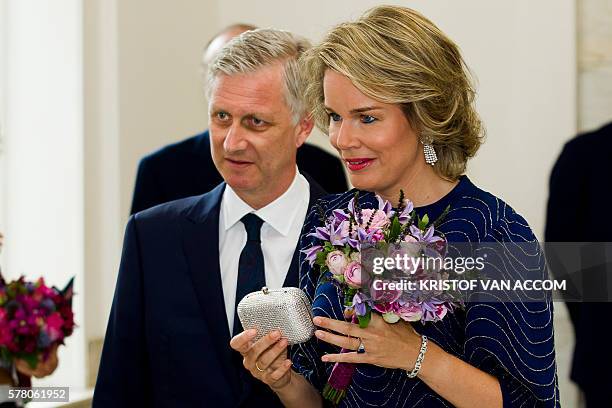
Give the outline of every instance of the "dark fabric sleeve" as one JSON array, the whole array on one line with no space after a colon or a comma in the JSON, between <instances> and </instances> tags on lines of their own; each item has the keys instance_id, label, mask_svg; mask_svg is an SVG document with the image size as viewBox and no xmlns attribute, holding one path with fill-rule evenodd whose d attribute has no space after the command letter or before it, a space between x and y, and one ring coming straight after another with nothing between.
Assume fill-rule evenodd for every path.
<instances>
[{"instance_id":1,"label":"dark fabric sleeve","mask_svg":"<svg viewBox=\"0 0 612 408\"><path fill-rule=\"evenodd\" d=\"M155 164L149 157L145 157L139 163L131 207L130 215L134 214L162 203L166 201L163 196L157 181L155 170Z\"/></svg>"},{"instance_id":2,"label":"dark fabric sleeve","mask_svg":"<svg viewBox=\"0 0 612 408\"><path fill-rule=\"evenodd\" d=\"M294 370L306 378L316 389L321 389L324 384L322 385L324 369L321 364L317 364L319 353L316 338L313 337L305 343L299 344L291 349L291 358ZM299 286L306 294L311 304L314 298L316 286L318 279L318 269L312 267L309 262L305 259L305 254L300 251L299 258L300 271L299 276ZM318 224L317 210L313 206L310 210L305 222L299 244L300 249L306 249L316 244L316 239L307 236Z\"/></svg>"},{"instance_id":3,"label":"dark fabric sleeve","mask_svg":"<svg viewBox=\"0 0 612 408\"><path fill-rule=\"evenodd\" d=\"M583 169L578 163L576 151L576 147L571 144L566 144L563 149L551 172L549 183L549 193L546 216L545 233L545 242L571 242L588 241L592 238L585 235L580 218L586 213L585 202L589 195L585 188ZM578 327L581 311L583 304L576 302L567 302L566 304L574 329ZM563 271L551 267L551 273L557 278L562 279Z\"/></svg>"},{"instance_id":4,"label":"dark fabric sleeve","mask_svg":"<svg viewBox=\"0 0 612 408\"><path fill-rule=\"evenodd\" d=\"M136 219L133 215L129 220L126 229L120 267L109 320L105 337L99 370L93 400L93 407L114 407L152 406L151 396L151 381L146 350L144 315L143 275L140 256L139 242L136 224Z\"/></svg>"},{"instance_id":5,"label":"dark fabric sleeve","mask_svg":"<svg viewBox=\"0 0 612 408\"><path fill-rule=\"evenodd\" d=\"M552 294L548 292L524 293L517 300L517 291L496 293L494 298L468 303L466 308L465 355L468 362L474 366L495 376L500 382L504 407L559 407L559 402L554 343ZM537 279L548 279L543 251L525 220L506 205L502 204L500 220L486 240L498 243L497 255L487 257L487 267L495 268L497 278L512 280ZM535 296L528 300L526 296Z\"/></svg>"},{"instance_id":6,"label":"dark fabric sleeve","mask_svg":"<svg viewBox=\"0 0 612 408\"><path fill-rule=\"evenodd\" d=\"M582 166L578 165L575 149L572 144L566 144L563 149L551 172L549 183L549 194L547 207L545 233L545 241L552 242L579 241L589 240L578 236L583 234L575 229L580 227L580 219L584 207L583 203L586 197L584 189ZM568 228L568 224L572 224L572 228Z\"/></svg>"}]
</instances>

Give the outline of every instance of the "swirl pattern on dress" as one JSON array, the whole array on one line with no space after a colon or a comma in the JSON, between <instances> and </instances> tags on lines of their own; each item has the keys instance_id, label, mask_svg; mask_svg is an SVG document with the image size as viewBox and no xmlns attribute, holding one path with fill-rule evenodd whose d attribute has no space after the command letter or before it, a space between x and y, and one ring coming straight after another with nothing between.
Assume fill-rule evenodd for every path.
<instances>
[{"instance_id":1,"label":"swirl pattern on dress","mask_svg":"<svg viewBox=\"0 0 612 408\"><path fill-rule=\"evenodd\" d=\"M465 308L448 315L440 322L423 324L414 323L415 329L448 352L476 367L495 376L500 382L505 407L560 407L555 358L553 324L553 309L550 293L543 300L525 303L511 302L507 298L497 302L468 302ZM428 214L430 220L437 218L449 204L450 210L438 228L449 242L486 243L502 243L509 248L495 264L503 276L515 278L534 273L546 276L545 260L539 244L526 221L502 200L476 187L466 176L462 176L457 186L437 203L415 209L419 215ZM450 403L437 394L418 378L409 379L404 371L359 364L346 396L340 403L340 407L452 407ZM314 315L343 320L342 300L335 286L329 282L319 281L318 268L312 268L302 253L300 259L300 286L312 302ZM314 338L292 349L293 368L321 391L331 372L333 364L321 362L322 354L340 352L336 347ZM346 208L356 189L345 193L328 196L319 201L327 217L334 208ZM305 249L316 244L316 238L306 236L320 223L318 210L314 207L307 217L299 247ZM363 207L376 205L375 195L370 192L360 192L360 202Z\"/></svg>"}]
</instances>

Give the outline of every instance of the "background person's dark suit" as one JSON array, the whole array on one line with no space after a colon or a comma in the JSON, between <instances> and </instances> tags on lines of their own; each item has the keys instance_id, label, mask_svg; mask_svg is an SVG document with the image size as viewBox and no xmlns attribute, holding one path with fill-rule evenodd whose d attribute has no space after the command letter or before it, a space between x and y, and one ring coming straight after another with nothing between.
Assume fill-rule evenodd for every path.
<instances>
[{"instance_id":1,"label":"background person's dark suit","mask_svg":"<svg viewBox=\"0 0 612 408\"><path fill-rule=\"evenodd\" d=\"M202 194L210 190L223 181L214 165L211 154L209 132L205 132L180 142L169 145L143 158L139 164L132 204L131 214L162 203L186 197ZM347 191L348 187L342 162L336 157L315 146L305 144L298 149L296 161L301 172L310 176L326 191L330 193L338 193Z\"/></svg>"},{"instance_id":2,"label":"background person's dark suit","mask_svg":"<svg viewBox=\"0 0 612 408\"><path fill-rule=\"evenodd\" d=\"M612 206L612 123L596 131L583 134L571 140L566 144L551 173L545 237L545 242L612 242L612 219L610 215ZM576 335L576 342L572 365L571 378L584 391L588 407L606 407L612 405L612 303L568 302L567 304ZM600 276L585 274L585 279L598 280L589 282L592 287L606 285L605 280L611 280L608 267L607 277L605 268Z\"/></svg>"},{"instance_id":3,"label":"background person's dark suit","mask_svg":"<svg viewBox=\"0 0 612 408\"><path fill-rule=\"evenodd\" d=\"M282 406L276 396L267 386L255 379L243 368L241 356L229 347L230 331L227 323L219 262L219 215L225 182L206 194L160 205L130 217L127 225L120 268L111 313L109 320L93 402L93 407L265 407ZM283 286L298 286L298 262L296 241L296 251ZM310 206L325 194L317 184L310 182Z\"/></svg>"}]
</instances>

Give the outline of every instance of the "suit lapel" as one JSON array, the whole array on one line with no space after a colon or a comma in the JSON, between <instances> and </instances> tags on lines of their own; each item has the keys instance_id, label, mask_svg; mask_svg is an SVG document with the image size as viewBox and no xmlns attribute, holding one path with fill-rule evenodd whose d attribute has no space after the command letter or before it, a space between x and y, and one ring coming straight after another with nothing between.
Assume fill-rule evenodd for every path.
<instances>
[{"instance_id":1,"label":"suit lapel","mask_svg":"<svg viewBox=\"0 0 612 408\"><path fill-rule=\"evenodd\" d=\"M204 318L208 325L215 350L203 351L211 353L219 353L223 369L228 380L231 384L236 385L236 373L231 364L234 352L229 348L230 334L227 322L219 262L219 214L222 195L226 184L222 183L204 196L188 211L183 230L183 247L191 279Z\"/></svg>"}]
</instances>

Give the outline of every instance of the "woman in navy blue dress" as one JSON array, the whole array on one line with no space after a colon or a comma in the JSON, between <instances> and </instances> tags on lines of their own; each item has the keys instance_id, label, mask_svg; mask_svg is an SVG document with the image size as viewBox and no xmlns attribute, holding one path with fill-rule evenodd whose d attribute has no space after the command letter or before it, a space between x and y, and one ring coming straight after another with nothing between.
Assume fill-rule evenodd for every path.
<instances>
[{"instance_id":1,"label":"woman in navy blue dress","mask_svg":"<svg viewBox=\"0 0 612 408\"><path fill-rule=\"evenodd\" d=\"M322 43L309 51L305 64L308 86L306 91L317 125L325 131L346 164L352 184L361 191L362 207L375 206L375 194L396 203L401 189L414 204L416 213L435 219L450 205L450 210L438 228L449 242L493 242L532 246L519 262L509 257L499 264L503 276L518 278L527 272L545 275L544 258L528 223L502 200L476 187L464 174L468 159L476 153L482 141L481 123L473 105L474 94L469 75L457 46L427 19L412 10L394 6L375 7L357 21L339 25L326 36ZM316 337L294 349L288 361L285 348L278 344L279 333L272 334L252 345L235 338L232 345L244 355L246 366L254 376L268 384L287 407L323 406L321 394L335 362L355 362L357 367L340 407L559 407L554 345L552 304L548 295L541 302L470 302L438 322L388 324L375 312L367 329L345 321L342 293L302 256L299 284L313 302ZM300 246L305 250L318 243L316 238L307 234L320 225L320 215L315 210L307 218ZM336 208L346 208L355 191L327 197L320 203L327 216ZM417 358L423 363L415 378L406 374L414 372ZM339 353L341 347L355 351L362 344L366 351ZM421 350L425 335L429 340L424 356Z\"/></svg>"}]
</instances>

